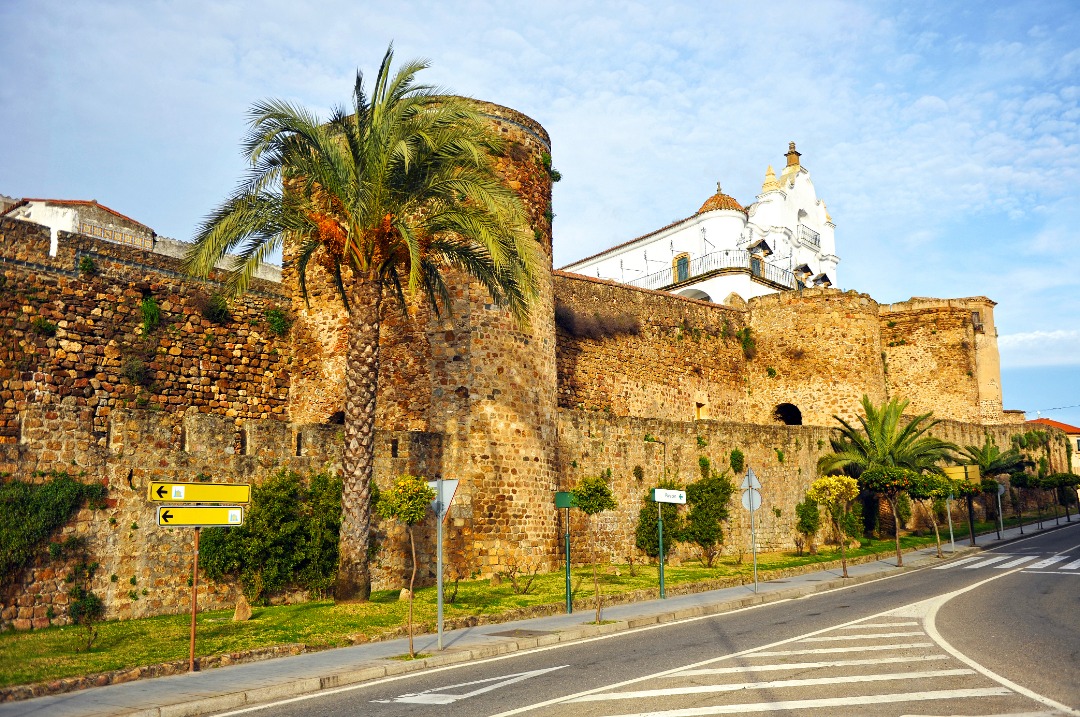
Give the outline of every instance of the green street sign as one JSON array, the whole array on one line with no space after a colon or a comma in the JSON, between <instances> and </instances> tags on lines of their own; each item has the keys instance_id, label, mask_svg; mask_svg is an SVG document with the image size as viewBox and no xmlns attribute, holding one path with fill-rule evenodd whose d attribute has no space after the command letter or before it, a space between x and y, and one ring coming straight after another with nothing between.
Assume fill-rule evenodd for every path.
<instances>
[{"instance_id":1,"label":"green street sign","mask_svg":"<svg viewBox=\"0 0 1080 717\"><path fill-rule=\"evenodd\" d=\"M159 506L157 510L157 525L164 527L188 527L237 526L242 525L244 518L244 510L242 506Z\"/></svg>"},{"instance_id":2,"label":"green street sign","mask_svg":"<svg viewBox=\"0 0 1080 717\"><path fill-rule=\"evenodd\" d=\"M150 482L148 489L148 500L152 502L218 503L245 504L250 503L251 491L251 484L178 483L166 482Z\"/></svg>"},{"instance_id":3,"label":"green street sign","mask_svg":"<svg viewBox=\"0 0 1080 717\"><path fill-rule=\"evenodd\" d=\"M571 492L563 491L555 492L555 507L559 509L567 509L576 507L576 496Z\"/></svg>"}]
</instances>

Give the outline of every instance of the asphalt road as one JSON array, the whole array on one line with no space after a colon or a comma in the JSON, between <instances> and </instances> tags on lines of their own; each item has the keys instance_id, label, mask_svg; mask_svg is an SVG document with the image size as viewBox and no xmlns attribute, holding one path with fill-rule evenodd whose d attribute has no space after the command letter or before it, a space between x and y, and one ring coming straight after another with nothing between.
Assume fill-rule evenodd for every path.
<instances>
[{"instance_id":1,"label":"asphalt road","mask_svg":"<svg viewBox=\"0 0 1080 717\"><path fill-rule=\"evenodd\" d=\"M879 715L1027 715L1080 714L1080 598L1080 528L1078 524L937 567L900 574L887 579L731 613L666 624L452 667L411 674L332 692L221 714L262 716L487 717L516 714L564 717L643 714L683 717L718 714Z\"/></svg>"}]
</instances>

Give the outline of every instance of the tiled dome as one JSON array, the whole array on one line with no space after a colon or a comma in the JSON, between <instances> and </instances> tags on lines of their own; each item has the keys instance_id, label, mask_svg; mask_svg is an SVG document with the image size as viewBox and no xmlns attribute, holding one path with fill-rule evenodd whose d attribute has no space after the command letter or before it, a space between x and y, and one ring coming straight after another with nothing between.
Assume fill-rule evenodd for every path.
<instances>
[{"instance_id":1,"label":"tiled dome","mask_svg":"<svg viewBox=\"0 0 1080 717\"><path fill-rule=\"evenodd\" d=\"M717 193L710 197L701 207L696 214L717 210L734 210L746 213L746 210L732 197L723 193L718 183L717 188Z\"/></svg>"}]
</instances>

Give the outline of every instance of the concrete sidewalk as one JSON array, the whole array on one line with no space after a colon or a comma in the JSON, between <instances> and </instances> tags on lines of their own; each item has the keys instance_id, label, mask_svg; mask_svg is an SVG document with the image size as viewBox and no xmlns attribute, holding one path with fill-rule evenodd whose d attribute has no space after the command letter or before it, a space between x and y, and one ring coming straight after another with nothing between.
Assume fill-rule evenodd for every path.
<instances>
[{"instance_id":1,"label":"concrete sidewalk","mask_svg":"<svg viewBox=\"0 0 1080 717\"><path fill-rule=\"evenodd\" d=\"M207 671L149 679L14 702L0 703L0 717L26 716L57 717L186 717L217 712L434 667L464 662L522 650L698 616L726 612L750 605L794 598L829 589L872 580L938 562L933 547L905 554L905 568L896 568L894 559L849 566L849 579L842 579L839 568L760 583L757 593L751 585L603 608L603 619L616 622L597 626L584 624L595 617L589 610L444 632L444 651L438 652L436 634L415 637L416 651L433 655L423 660L407 661L391 659L408 653L407 638L385 641L211 669ZM980 536L978 549L956 544L956 556L1021 538L1018 528L1007 529L999 542L994 533ZM1023 538L1039 532L1027 525ZM942 547L950 558L948 543Z\"/></svg>"}]
</instances>

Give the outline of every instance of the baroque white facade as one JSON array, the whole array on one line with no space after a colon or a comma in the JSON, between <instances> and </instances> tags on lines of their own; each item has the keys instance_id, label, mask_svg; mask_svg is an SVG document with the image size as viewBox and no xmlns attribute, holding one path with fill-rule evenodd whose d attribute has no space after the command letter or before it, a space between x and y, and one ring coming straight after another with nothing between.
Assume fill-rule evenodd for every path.
<instances>
[{"instance_id":1,"label":"baroque white facade","mask_svg":"<svg viewBox=\"0 0 1080 717\"><path fill-rule=\"evenodd\" d=\"M719 188L694 215L567 266L562 270L719 303L727 301L732 293L746 299L778 291L817 286L836 286L838 258L835 251L835 226L816 190L792 142L786 155L787 163L778 178L770 165L757 201L745 208Z\"/></svg>"}]
</instances>

